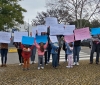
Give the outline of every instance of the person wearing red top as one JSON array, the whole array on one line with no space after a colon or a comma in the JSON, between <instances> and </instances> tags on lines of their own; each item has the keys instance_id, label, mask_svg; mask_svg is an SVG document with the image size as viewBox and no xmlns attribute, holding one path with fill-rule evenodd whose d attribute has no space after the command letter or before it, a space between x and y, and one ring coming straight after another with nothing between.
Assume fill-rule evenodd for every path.
<instances>
[{"instance_id":1,"label":"person wearing red top","mask_svg":"<svg viewBox=\"0 0 100 85\"><path fill-rule=\"evenodd\" d=\"M28 45L25 45L21 44L22 52L22 56L24 60L23 69L23 70L27 70L25 69L29 70L30 62L31 50L32 50L34 46L33 44L30 48Z\"/></svg>"},{"instance_id":2,"label":"person wearing red top","mask_svg":"<svg viewBox=\"0 0 100 85\"><path fill-rule=\"evenodd\" d=\"M40 65L40 61L42 61L42 67L41 68L44 69L44 62L43 58L45 51L46 47L47 49L48 42L44 45L42 42L39 44L36 43L36 41L35 41L35 45L38 50L38 69L40 69Z\"/></svg>"}]
</instances>

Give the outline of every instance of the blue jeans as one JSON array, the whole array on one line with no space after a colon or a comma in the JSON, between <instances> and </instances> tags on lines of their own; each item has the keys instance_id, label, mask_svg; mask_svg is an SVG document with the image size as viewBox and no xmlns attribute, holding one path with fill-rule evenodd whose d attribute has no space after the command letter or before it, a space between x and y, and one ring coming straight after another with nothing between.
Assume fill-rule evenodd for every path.
<instances>
[{"instance_id":1,"label":"blue jeans","mask_svg":"<svg viewBox=\"0 0 100 85\"><path fill-rule=\"evenodd\" d=\"M31 61L35 61L36 50L36 46L34 46L33 50L32 48L31 57Z\"/></svg>"},{"instance_id":2,"label":"blue jeans","mask_svg":"<svg viewBox=\"0 0 100 85\"><path fill-rule=\"evenodd\" d=\"M7 60L7 57L8 49L1 49L1 60L2 64L6 64Z\"/></svg>"},{"instance_id":3,"label":"blue jeans","mask_svg":"<svg viewBox=\"0 0 100 85\"><path fill-rule=\"evenodd\" d=\"M74 62L79 62L79 53L81 49L81 46L75 46L73 50L73 56Z\"/></svg>"},{"instance_id":4,"label":"blue jeans","mask_svg":"<svg viewBox=\"0 0 100 85\"><path fill-rule=\"evenodd\" d=\"M52 54L52 63L53 67L57 67L58 65L58 54Z\"/></svg>"},{"instance_id":5,"label":"blue jeans","mask_svg":"<svg viewBox=\"0 0 100 85\"><path fill-rule=\"evenodd\" d=\"M43 68L44 66L44 60L43 56L38 56L38 66L39 68L41 63Z\"/></svg>"}]
</instances>

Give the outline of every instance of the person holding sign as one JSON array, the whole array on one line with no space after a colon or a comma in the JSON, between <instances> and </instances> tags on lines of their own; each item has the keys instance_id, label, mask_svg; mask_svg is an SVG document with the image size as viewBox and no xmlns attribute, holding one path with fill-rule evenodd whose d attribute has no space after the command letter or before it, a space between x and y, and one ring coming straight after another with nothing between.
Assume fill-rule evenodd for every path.
<instances>
[{"instance_id":1,"label":"person holding sign","mask_svg":"<svg viewBox=\"0 0 100 85\"><path fill-rule=\"evenodd\" d=\"M99 56L100 44L100 35L96 35L98 36L93 36L92 40L91 47L90 60L90 64L93 64L93 55L95 51L96 53L96 64L100 63L99 62Z\"/></svg>"},{"instance_id":2,"label":"person holding sign","mask_svg":"<svg viewBox=\"0 0 100 85\"><path fill-rule=\"evenodd\" d=\"M33 49L34 45L33 45L30 47L29 45L25 45L21 44L22 52L22 56L24 60L23 68L23 72L25 70L29 70L30 62L31 50Z\"/></svg>"},{"instance_id":3,"label":"person holding sign","mask_svg":"<svg viewBox=\"0 0 100 85\"><path fill-rule=\"evenodd\" d=\"M47 49L48 42L44 45L42 42L39 44L38 45L35 39L35 45L38 50L38 69L40 69L40 65L40 64L42 60L42 67L41 68L44 69L44 61L43 57L45 52L46 47Z\"/></svg>"},{"instance_id":4,"label":"person holding sign","mask_svg":"<svg viewBox=\"0 0 100 85\"><path fill-rule=\"evenodd\" d=\"M8 43L1 43L1 63L2 63L1 67L4 67L2 66L6 67L7 58L8 48Z\"/></svg>"},{"instance_id":5,"label":"person holding sign","mask_svg":"<svg viewBox=\"0 0 100 85\"><path fill-rule=\"evenodd\" d=\"M56 43L52 43L51 41L51 47L52 47L51 51L52 57L52 66L55 68L57 68L58 64L58 53L59 47L58 43L54 42Z\"/></svg>"},{"instance_id":6,"label":"person holding sign","mask_svg":"<svg viewBox=\"0 0 100 85\"><path fill-rule=\"evenodd\" d=\"M73 54L72 56L73 52L73 43L72 42L68 43L67 42L65 43L66 45L67 50L66 53L68 56L68 66L65 67L69 68L73 68Z\"/></svg>"}]
</instances>

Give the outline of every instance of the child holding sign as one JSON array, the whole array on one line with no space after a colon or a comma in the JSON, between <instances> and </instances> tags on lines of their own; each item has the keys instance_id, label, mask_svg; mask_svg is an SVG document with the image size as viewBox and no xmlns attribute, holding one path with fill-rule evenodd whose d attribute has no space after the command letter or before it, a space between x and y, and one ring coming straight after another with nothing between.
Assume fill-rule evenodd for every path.
<instances>
[{"instance_id":1,"label":"child holding sign","mask_svg":"<svg viewBox=\"0 0 100 85\"><path fill-rule=\"evenodd\" d=\"M73 54L72 56L73 52L73 43L72 42L68 43L66 41L66 47L67 49L66 53L68 56L68 66L65 67L70 68L74 67L73 66Z\"/></svg>"},{"instance_id":2,"label":"child holding sign","mask_svg":"<svg viewBox=\"0 0 100 85\"><path fill-rule=\"evenodd\" d=\"M31 51L33 49L34 45L33 44L30 48L28 45L25 45L21 44L22 52L22 56L24 60L23 69L24 70L29 70L30 61Z\"/></svg>"},{"instance_id":3,"label":"child holding sign","mask_svg":"<svg viewBox=\"0 0 100 85\"><path fill-rule=\"evenodd\" d=\"M45 51L46 47L47 49L48 42L44 45L42 42L39 44L36 43L36 39L35 41L35 43L37 50L38 48L38 69L40 69L40 62L42 61L42 67L41 68L44 69L44 62L43 58Z\"/></svg>"}]
</instances>

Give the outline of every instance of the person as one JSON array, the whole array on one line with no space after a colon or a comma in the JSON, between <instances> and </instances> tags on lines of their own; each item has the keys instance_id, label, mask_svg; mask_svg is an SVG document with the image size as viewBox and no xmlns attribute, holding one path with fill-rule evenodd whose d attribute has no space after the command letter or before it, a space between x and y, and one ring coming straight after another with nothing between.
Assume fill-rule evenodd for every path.
<instances>
[{"instance_id":1,"label":"person","mask_svg":"<svg viewBox=\"0 0 100 85\"><path fill-rule=\"evenodd\" d=\"M8 47L8 43L1 43L1 64L2 62L1 67L5 66L4 67L8 66L6 65L7 59Z\"/></svg>"},{"instance_id":2,"label":"person","mask_svg":"<svg viewBox=\"0 0 100 85\"><path fill-rule=\"evenodd\" d=\"M66 53L67 49L65 43L67 42L63 41L63 49L65 52L65 62L67 62L67 54Z\"/></svg>"},{"instance_id":3,"label":"person","mask_svg":"<svg viewBox=\"0 0 100 85\"><path fill-rule=\"evenodd\" d=\"M47 53L48 57L47 58L47 63L50 63L50 61L51 49L50 36L49 38L50 32L50 25L47 29L48 42Z\"/></svg>"},{"instance_id":4,"label":"person","mask_svg":"<svg viewBox=\"0 0 100 85\"><path fill-rule=\"evenodd\" d=\"M68 43L66 41L66 46L67 48L66 53L68 56L68 66L65 67L69 68L72 68L73 66L73 43L72 42Z\"/></svg>"},{"instance_id":5,"label":"person","mask_svg":"<svg viewBox=\"0 0 100 85\"><path fill-rule=\"evenodd\" d=\"M95 51L96 53L96 64L100 63L99 62L99 56L100 44L100 35L96 35L98 36L93 36L92 39L93 40L89 43L91 43L91 47L90 58L90 64L93 64L93 55Z\"/></svg>"},{"instance_id":6,"label":"person","mask_svg":"<svg viewBox=\"0 0 100 85\"><path fill-rule=\"evenodd\" d=\"M51 47L52 47L51 51L52 57L52 66L55 68L57 68L58 64L58 51L59 47L58 43L51 43Z\"/></svg>"},{"instance_id":7,"label":"person","mask_svg":"<svg viewBox=\"0 0 100 85\"><path fill-rule=\"evenodd\" d=\"M47 49L48 42L44 45L42 42L39 44L38 45L35 39L35 45L38 50L38 69L40 69L40 63L43 65L41 65L42 67L41 68L44 69L44 61L43 57L45 52L46 47ZM42 60L42 64L41 62Z\"/></svg>"},{"instance_id":8,"label":"person","mask_svg":"<svg viewBox=\"0 0 100 85\"><path fill-rule=\"evenodd\" d=\"M74 42L73 55L74 62L73 65L79 65L79 55L81 48L81 40L76 40L78 41L74 41Z\"/></svg>"},{"instance_id":9,"label":"person","mask_svg":"<svg viewBox=\"0 0 100 85\"><path fill-rule=\"evenodd\" d=\"M23 68L23 72L25 70L29 70L30 63L30 59L32 48L33 50L34 45L33 45L30 47L29 45L25 45L21 44L22 52L22 56L24 60Z\"/></svg>"},{"instance_id":10,"label":"person","mask_svg":"<svg viewBox=\"0 0 100 85\"><path fill-rule=\"evenodd\" d=\"M21 43L19 42L15 42L13 43L17 49L18 54L19 58L19 65L22 65L23 63L22 51L21 47Z\"/></svg>"}]
</instances>

